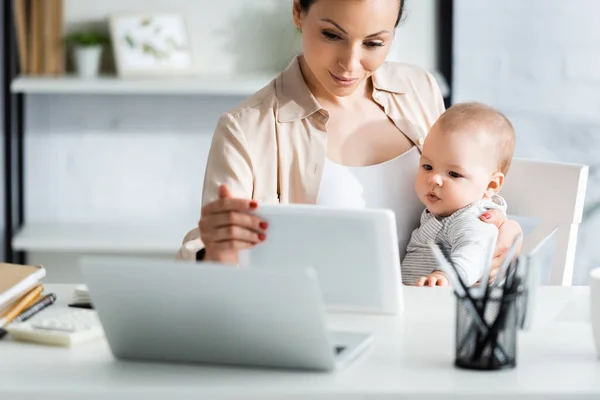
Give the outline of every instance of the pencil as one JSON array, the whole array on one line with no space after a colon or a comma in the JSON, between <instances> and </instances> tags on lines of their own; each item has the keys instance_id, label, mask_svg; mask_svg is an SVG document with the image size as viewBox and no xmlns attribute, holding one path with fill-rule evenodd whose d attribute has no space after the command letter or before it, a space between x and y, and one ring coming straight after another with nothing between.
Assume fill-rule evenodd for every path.
<instances>
[{"instance_id":1,"label":"pencil","mask_svg":"<svg viewBox=\"0 0 600 400\"><path fill-rule=\"evenodd\" d=\"M35 287L28 292L26 292L24 296L20 298L12 304L12 306L6 309L5 312L0 315L0 320L7 317L12 311L15 307L19 306L20 303L27 295L29 293L37 288L37 284ZM30 298L30 300L24 305L24 309L25 309L31 306L37 302L40 296L40 293L37 293L37 294Z\"/></svg>"},{"instance_id":2,"label":"pencil","mask_svg":"<svg viewBox=\"0 0 600 400\"><path fill-rule=\"evenodd\" d=\"M32 301L40 295L43 290L43 285L40 284L33 289L28 292L17 304L0 319L0 328L4 328L27 307L29 306Z\"/></svg>"}]
</instances>

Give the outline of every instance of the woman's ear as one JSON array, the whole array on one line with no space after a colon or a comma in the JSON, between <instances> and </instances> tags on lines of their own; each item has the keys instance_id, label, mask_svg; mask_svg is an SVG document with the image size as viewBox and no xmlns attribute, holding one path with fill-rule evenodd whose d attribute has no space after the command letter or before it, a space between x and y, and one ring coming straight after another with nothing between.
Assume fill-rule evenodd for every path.
<instances>
[{"instance_id":1,"label":"woman's ear","mask_svg":"<svg viewBox=\"0 0 600 400\"><path fill-rule=\"evenodd\" d=\"M491 198L491 197L499 192L503 185L505 176L502 172L497 172L492 175L492 176L488 184L488 186L486 190L486 197Z\"/></svg>"},{"instance_id":2,"label":"woman's ear","mask_svg":"<svg viewBox=\"0 0 600 400\"><path fill-rule=\"evenodd\" d=\"M300 32L302 29L302 21L303 17L302 10L300 2L300 0L293 0L293 17L294 23Z\"/></svg>"}]
</instances>

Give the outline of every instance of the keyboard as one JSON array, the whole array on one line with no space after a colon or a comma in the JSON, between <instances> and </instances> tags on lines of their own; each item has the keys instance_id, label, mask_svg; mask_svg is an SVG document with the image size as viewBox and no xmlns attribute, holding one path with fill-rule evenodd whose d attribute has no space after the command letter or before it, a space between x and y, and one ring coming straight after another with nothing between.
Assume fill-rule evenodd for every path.
<instances>
[{"instance_id":1,"label":"keyboard","mask_svg":"<svg viewBox=\"0 0 600 400\"><path fill-rule=\"evenodd\" d=\"M51 345L68 347L100 338L104 336L104 332L95 310L77 309L61 307L49 307L26 321L14 323L10 324L6 329L13 340L22 341Z\"/></svg>"}]
</instances>

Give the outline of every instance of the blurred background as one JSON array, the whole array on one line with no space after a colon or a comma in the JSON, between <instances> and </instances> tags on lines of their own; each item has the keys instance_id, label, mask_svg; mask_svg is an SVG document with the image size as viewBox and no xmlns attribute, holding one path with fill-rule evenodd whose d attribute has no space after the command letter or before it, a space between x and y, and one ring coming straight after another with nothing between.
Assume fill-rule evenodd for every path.
<instances>
[{"instance_id":1,"label":"blurred background","mask_svg":"<svg viewBox=\"0 0 600 400\"><path fill-rule=\"evenodd\" d=\"M292 22L291 0L27 0L2 0L2 93L0 113L4 134L0 156L4 169L2 189L3 260L43 264L48 270L47 282L77 282L75 259L82 254L113 254L174 256L186 231L194 227L199 217L201 190L207 152L218 116L269 82L300 49L299 37ZM472 100L483 101L501 110L512 120L517 132L516 157L590 164L590 173L584 217L579 233L574 284L587 283L587 271L600 263L600 246L596 246L594 235L600 225L600 192L594 185L598 173L596 152L600 147L600 26L600 2L593 0L407 0L405 21L399 26L389 60L420 65L434 74L448 103ZM158 42L162 33L168 32L173 56L140 42L150 30Z\"/></svg>"}]
</instances>

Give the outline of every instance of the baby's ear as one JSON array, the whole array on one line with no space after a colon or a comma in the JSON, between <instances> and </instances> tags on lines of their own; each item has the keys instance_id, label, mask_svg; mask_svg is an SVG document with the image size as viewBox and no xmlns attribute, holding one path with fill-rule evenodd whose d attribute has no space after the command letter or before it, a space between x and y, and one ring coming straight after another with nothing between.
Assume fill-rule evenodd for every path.
<instances>
[{"instance_id":1,"label":"baby's ear","mask_svg":"<svg viewBox=\"0 0 600 400\"><path fill-rule=\"evenodd\" d=\"M491 197L499 192L503 185L505 176L502 172L497 172L492 175L492 176L488 184L488 186L486 190L486 197L492 198Z\"/></svg>"}]
</instances>

